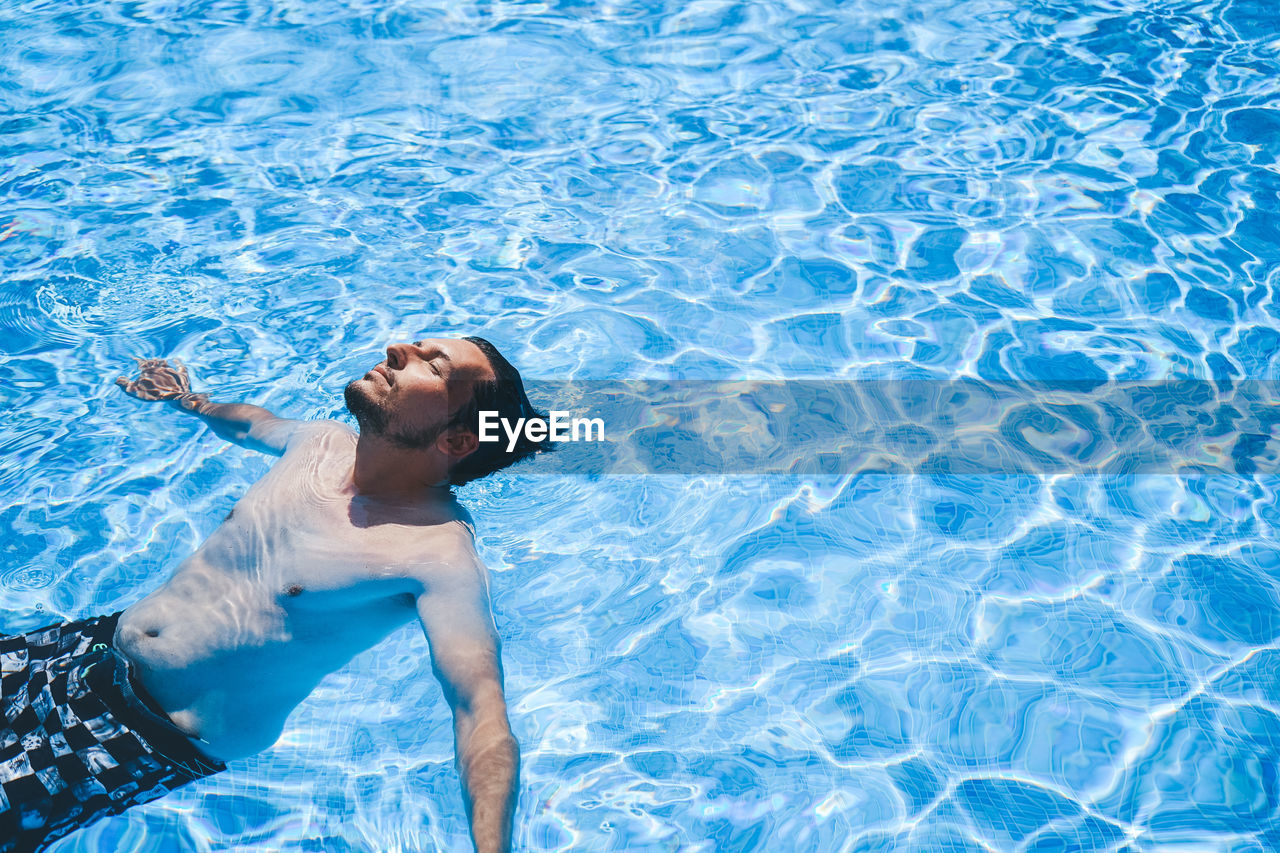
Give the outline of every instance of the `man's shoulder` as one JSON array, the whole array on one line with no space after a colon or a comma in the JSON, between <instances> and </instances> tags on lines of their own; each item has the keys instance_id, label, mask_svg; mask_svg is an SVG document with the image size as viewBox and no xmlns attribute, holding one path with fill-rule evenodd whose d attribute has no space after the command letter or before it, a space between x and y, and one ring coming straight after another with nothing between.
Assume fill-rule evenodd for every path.
<instances>
[{"instance_id":1,"label":"man's shoulder","mask_svg":"<svg viewBox=\"0 0 1280 853\"><path fill-rule=\"evenodd\" d=\"M298 429L303 432L314 434L337 433L355 438L359 435L352 427L339 421L330 419L312 419L299 421Z\"/></svg>"},{"instance_id":2,"label":"man's shoulder","mask_svg":"<svg viewBox=\"0 0 1280 853\"><path fill-rule=\"evenodd\" d=\"M463 576L483 578L486 574L484 565L477 551L472 529L460 519L456 518L415 531L411 547L414 553L402 560L401 569L406 576L422 581L447 578L454 579Z\"/></svg>"},{"instance_id":3,"label":"man's shoulder","mask_svg":"<svg viewBox=\"0 0 1280 853\"><path fill-rule=\"evenodd\" d=\"M437 556L437 562L448 563L462 562L468 563L479 559L470 519L455 518L441 519L431 524L409 529L417 547L421 548L420 553L430 553Z\"/></svg>"},{"instance_id":4,"label":"man's shoulder","mask_svg":"<svg viewBox=\"0 0 1280 853\"><path fill-rule=\"evenodd\" d=\"M289 449L323 440L327 438L349 438L353 440L358 438L358 434L349 426L336 420L322 419L302 420L292 422L287 447Z\"/></svg>"}]
</instances>

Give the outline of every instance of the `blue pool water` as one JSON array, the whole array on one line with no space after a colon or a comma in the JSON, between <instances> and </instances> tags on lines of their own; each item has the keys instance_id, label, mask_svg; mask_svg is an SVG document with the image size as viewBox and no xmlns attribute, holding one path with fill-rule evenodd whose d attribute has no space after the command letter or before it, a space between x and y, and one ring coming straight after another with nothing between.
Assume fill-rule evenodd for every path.
<instances>
[{"instance_id":1,"label":"blue pool water","mask_svg":"<svg viewBox=\"0 0 1280 853\"><path fill-rule=\"evenodd\" d=\"M1004 0L669 2L10 0L0 5L0 603L6 632L123 608L149 591L212 530L269 460L221 443L190 420L128 400L111 383L134 355L183 357L200 387L297 417L343 417L340 390L397 338L481 332L530 376L548 379L866 379L906 370L937 379L1277 379L1280 342L1280 15L1268 0ZM1250 438L1273 463L1246 473L1196 464L1122 475L1053 472L925 477L903 471L802 478L744 473L598 477L539 476L532 465L465 489L493 575L513 727L524 753L517 847L561 851L1267 851L1280 849L1280 495L1275 432ZM448 717L419 630L409 627L323 682L268 753L60 843L56 850L468 850Z\"/></svg>"}]
</instances>

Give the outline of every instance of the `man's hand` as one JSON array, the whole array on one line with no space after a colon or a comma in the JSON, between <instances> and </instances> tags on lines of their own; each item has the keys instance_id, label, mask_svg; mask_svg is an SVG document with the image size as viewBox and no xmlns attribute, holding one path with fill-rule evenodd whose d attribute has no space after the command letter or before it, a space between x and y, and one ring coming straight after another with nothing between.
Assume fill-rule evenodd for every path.
<instances>
[{"instance_id":1,"label":"man's hand","mask_svg":"<svg viewBox=\"0 0 1280 853\"><path fill-rule=\"evenodd\" d=\"M189 410L193 410L207 399L207 395L191 393L188 370L177 358L172 365L166 359L146 359L136 358L140 374L138 378L132 381L123 375L116 379L116 384L131 396L144 401L171 401Z\"/></svg>"},{"instance_id":2,"label":"man's hand","mask_svg":"<svg viewBox=\"0 0 1280 853\"><path fill-rule=\"evenodd\" d=\"M137 360L140 376L132 381L121 375L115 383L131 396L144 401L167 401L202 419L216 435L247 448L278 456L284 453L290 441L302 432L301 427L309 423L334 425L329 422L306 422L278 418L266 409L248 404L222 404L211 402L207 394L191 392L189 376L186 367L176 359L171 363L164 359L141 359Z\"/></svg>"}]
</instances>

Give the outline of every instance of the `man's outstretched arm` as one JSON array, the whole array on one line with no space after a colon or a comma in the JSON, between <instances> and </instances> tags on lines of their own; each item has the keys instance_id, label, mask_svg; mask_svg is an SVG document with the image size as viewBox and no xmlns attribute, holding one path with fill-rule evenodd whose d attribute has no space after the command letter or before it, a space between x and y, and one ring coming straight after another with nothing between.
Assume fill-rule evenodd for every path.
<instances>
[{"instance_id":1,"label":"man's outstretched arm","mask_svg":"<svg viewBox=\"0 0 1280 853\"><path fill-rule=\"evenodd\" d=\"M430 645L433 668L453 712L456 758L473 842L478 853L505 853L511 849L512 825L518 790L519 748L509 728L502 683L499 644L490 611L483 566L475 565L446 570L428 580L426 590L418 598L418 612Z\"/></svg>"},{"instance_id":2,"label":"man's outstretched arm","mask_svg":"<svg viewBox=\"0 0 1280 853\"><path fill-rule=\"evenodd\" d=\"M191 392L186 367L176 360L173 365L163 359L138 359L139 378L132 380L122 376L115 381L128 394L143 401L165 401L199 417L220 437L244 447L275 455L282 455L289 440L298 428L308 422L279 418L266 409L248 404L222 404L211 402L206 395Z\"/></svg>"}]
</instances>

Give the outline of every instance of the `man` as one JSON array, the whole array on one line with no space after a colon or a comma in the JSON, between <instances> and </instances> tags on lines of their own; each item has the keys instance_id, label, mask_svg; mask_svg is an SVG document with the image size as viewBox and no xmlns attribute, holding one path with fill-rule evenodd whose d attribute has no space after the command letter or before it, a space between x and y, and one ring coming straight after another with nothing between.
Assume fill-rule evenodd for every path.
<instances>
[{"instance_id":1,"label":"man","mask_svg":"<svg viewBox=\"0 0 1280 853\"><path fill-rule=\"evenodd\" d=\"M0 638L0 707L6 720L0 741L0 851L33 851L105 814L116 814L273 745L290 713L324 677L416 616L427 634L434 671L453 712L457 760L473 843L480 852L509 850L517 788L518 750L507 721L498 640L489 607L487 571L475 552L471 519L449 490L548 447L525 440L516 446L477 441L479 411L498 411L501 418L535 417L517 371L485 339L431 339L390 346L383 362L346 387L345 398L360 427L358 434L336 421L287 421L257 406L215 403L190 390L186 368L159 360L139 360L140 377L116 382L138 400L168 402L202 419L220 437L282 458L242 497L220 526L162 587L121 613Z\"/></svg>"}]
</instances>

